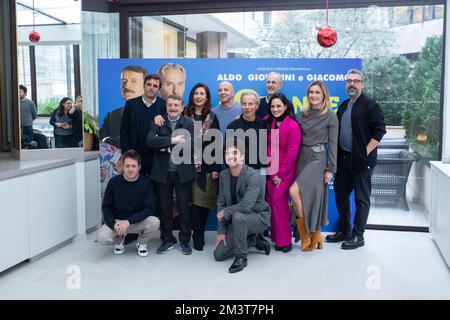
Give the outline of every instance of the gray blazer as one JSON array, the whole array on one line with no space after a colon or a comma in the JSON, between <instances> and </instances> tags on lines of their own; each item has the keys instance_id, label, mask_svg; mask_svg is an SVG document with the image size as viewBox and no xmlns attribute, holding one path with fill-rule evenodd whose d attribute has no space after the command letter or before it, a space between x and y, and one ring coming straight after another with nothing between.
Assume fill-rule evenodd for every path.
<instances>
[{"instance_id":1,"label":"gray blazer","mask_svg":"<svg viewBox=\"0 0 450 320\"><path fill-rule=\"evenodd\" d=\"M232 205L232 200L230 180L230 169L228 168L224 170L220 173L219 186L219 192L217 202L217 213L223 209L224 209L224 221L218 221L218 233L226 233L226 225L229 223L233 213L237 212L247 214L259 214L262 223L268 227L270 227L270 216L271 212L269 204L264 199L264 192L265 185L261 185L259 177L258 178L259 173L245 164L238 178L236 187L238 204Z\"/></svg>"}]
</instances>

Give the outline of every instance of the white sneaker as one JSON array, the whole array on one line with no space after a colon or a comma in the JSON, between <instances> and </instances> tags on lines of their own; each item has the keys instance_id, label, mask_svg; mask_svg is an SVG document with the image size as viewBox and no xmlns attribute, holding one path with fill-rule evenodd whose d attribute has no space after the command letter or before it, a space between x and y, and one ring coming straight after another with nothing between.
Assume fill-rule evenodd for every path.
<instances>
[{"instance_id":1,"label":"white sneaker","mask_svg":"<svg viewBox=\"0 0 450 320\"><path fill-rule=\"evenodd\" d=\"M138 255L142 257L144 257L148 256L148 253L147 244L141 244L137 242L136 244L137 250Z\"/></svg>"},{"instance_id":2,"label":"white sneaker","mask_svg":"<svg viewBox=\"0 0 450 320\"><path fill-rule=\"evenodd\" d=\"M121 238L120 236L114 247L114 254L119 255L123 254L125 250L124 249L124 245L123 245L125 237L126 236L122 236Z\"/></svg>"}]
</instances>

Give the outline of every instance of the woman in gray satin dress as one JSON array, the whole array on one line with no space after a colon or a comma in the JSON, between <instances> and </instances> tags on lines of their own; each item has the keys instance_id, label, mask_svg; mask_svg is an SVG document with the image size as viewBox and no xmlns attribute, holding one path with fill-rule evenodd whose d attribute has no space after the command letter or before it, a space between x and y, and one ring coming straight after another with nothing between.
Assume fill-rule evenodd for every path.
<instances>
[{"instance_id":1,"label":"woman in gray satin dress","mask_svg":"<svg viewBox=\"0 0 450 320\"><path fill-rule=\"evenodd\" d=\"M302 251L312 251L316 245L322 250L323 244L321 232L321 226L327 224L327 214L328 184L336 170L336 162L338 131L338 120L336 114L331 111L328 90L321 81L313 81L308 87L307 91L308 103L307 109L302 112L297 119L301 127L302 133L302 140L299 155L297 159L296 170L297 176L295 181L289 189L296 218L296 224L301 237L301 245Z\"/></svg>"}]
</instances>

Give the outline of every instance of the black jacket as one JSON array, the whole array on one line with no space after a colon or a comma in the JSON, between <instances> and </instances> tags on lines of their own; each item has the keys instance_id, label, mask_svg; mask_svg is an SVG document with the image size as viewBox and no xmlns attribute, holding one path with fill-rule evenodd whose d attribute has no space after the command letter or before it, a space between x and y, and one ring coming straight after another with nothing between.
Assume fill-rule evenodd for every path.
<instances>
[{"instance_id":1,"label":"black jacket","mask_svg":"<svg viewBox=\"0 0 450 320\"><path fill-rule=\"evenodd\" d=\"M152 151L146 144L146 139L151 125L154 121L155 116L165 114L166 106L166 102L159 97L157 97L155 102L151 107L147 108L142 99L142 95L133 99L127 100L124 108L122 118L120 130L120 144L122 152L123 153L131 149L136 150L141 153L151 153Z\"/></svg>"},{"instance_id":2,"label":"black jacket","mask_svg":"<svg viewBox=\"0 0 450 320\"><path fill-rule=\"evenodd\" d=\"M120 131L123 112L124 108L121 107L108 112L103 121L102 126L99 131L99 138L104 142L114 146L120 149Z\"/></svg>"},{"instance_id":3,"label":"black jacket","mask_svg":"<svg viewBox=\"0 0 450 320\"><path fill-rule=\"evenodd\" d=\"M176 146L171 143L172 132L167 115L163 115L165 122L163 126L159 127L156 124L152 123L147 137L147 146L153 149L153 165L150 177L154 182L165 184L167 180L169 164L171 153L168 149L172 150ZM193 121L181 115L175 129L184 129L190 132L190 137L187 137L186 142L191 144L191 154L189 155L190 163L182 163L177 166L178 177L181 183L183 183L194 180L196 176L196 172L193 157L194 150L193 143L193 139L189 138L194 136L194 126Z\"/></svg>"},{"instance_id":4,"label":"black jacket","mask_svg":"<svg viewBox=\"0 0 450 320\"><path fill-rule=\"evenodd\" d=\"M227 126L227 130L230 129L235 130L242 129L244 133L245 137L245 164L254 169L258 170L267 165L267 137L262 135L261 129L267 130L267 125L265 121L258 117L256 117L256 120L251 122L245 120L242 115L239 119L233 121ZM257 140L256 146L251 146L249 136L252 130L255 132ZM260 150L260 140L264 138L266 139L261 143L265 144L266 148L265 152ZM256 159L256 163L250 163L254 156ZM256 154L252 154L254 150L256 150ZM226 142L227 137L226 135L225 140Z\"/></svg>"},{"instance_id":5,"label":"black jacket","mask_svg":"<svg viewBox=\"0 0 450 320\"><path fill-rule=\"evenodd\" d=\"M380 142L386 132L385 125L384 115L378 103L366 96L361 94L352 107L351 121L352 127L352 169L359 170L367 169L367 167L374 167L377 162L377 147L367 156L366 146L372 138ZM350 98L341 103L338 109L337 114L339 121L341 121L342 116L346 109ZM339 165L339 153L342 152L338 140L338 167ZM340 133L340 125L339 127L339 135Z\"/></svg>"}]
</instances>

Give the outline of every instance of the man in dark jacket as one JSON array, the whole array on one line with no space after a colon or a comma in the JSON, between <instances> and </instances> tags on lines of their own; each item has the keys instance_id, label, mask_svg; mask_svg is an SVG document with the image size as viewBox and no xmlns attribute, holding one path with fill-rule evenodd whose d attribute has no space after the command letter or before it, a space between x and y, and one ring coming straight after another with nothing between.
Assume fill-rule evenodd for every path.
<instances>
[{"instance_id":1,"label":"man in dark jacket","mask_svg":"<svg viewBox=\"0 0 450 320\"><path fill-rule=\"evenodd\" d=\"M145 77L144 84L144 95L128 100L125 105L122 118L120 132L120 142L122 153L132 149L138 151L141 155L142 159L141 174L149 176L152 168L153 150L146 145L146 140L151 124L156 116L165 113L165 101L158 96L161 86L161 82L159 78L156 74L150 74Z\"/></svg>"},{"instance_id":2,"label":"man in dark jacket","mask_svg":"<svg viewBox=\"0 0 450 320\"><path fill-rule=\"evenodd\" d=\"M114 254L120 254L124 253L124 238L126 234L139 234L137 246L139 256L148 256L147 244L152 234L158 231L160 222L155 215L156 206L152 183L149 178L139 174L141 163L140 155L135 150L130 150L124 153L124 170L123 174L115 176L109 181L105 192L102 207L103 215L105 223L98 231L97 240L99 244L111 244L116 242L114 249Z\"/></svg>"},{"instance_id":3,"label":"man in dark jacket","mask_svg":"<svg viewBox=\"0 0 450 320\"><path fill-rule=\"evenodd\" d=\"M181 97L174 95L169 95L166 107L166 115L163 116L164 120L164 124L160 127L152 122L147 138L147 143L148 147L153 149L153 167L150 177L155 182L161 221L161 233L162 243L156 252L162 254L174 248L176 241L172 234L173 222L172 210L173 190L175 190L180 219L180 229L179 236L181 252L186 255L193 253L189 244L191 235L190 204L192 200L192 182L196 176L196 172L193 159L193 147L194 123L189 119L182 115L184 105Z\"/></svg>"},{"instance_id":4,"label":"man in dark jacket","mask_svg":"<svg viewBox=\"0 0 450 320\"><path fill-rule=\"evenodd\" d=\"M377 102L362 94L364 86L364 75L360 70L352 69L347 72L346 88L349 99L345 100L339 107L337 114L340 124L339 128L337 170L334 182L334 187L336 203L339 214L339 223L340 229L336 234L327 236L326 241L331 242L340 242L345 241L342 245L342 249L355 249L364 245L364 233L370 208L371 179L377 160L377 146L386 132L383 112ZM350 219L350 207L349 196L354 191L356 211L352 230Z\"/></svg>"},{"instance_id":5,"label":"man in dark jacket","mask_svg":"<svg viewBox=\"0 0 450 320\"><path fill-rule=\"evenodd\" d=\"M220 172L219 189L219 193L217 203L217 209L218 229L215 244L214 256L217 261L222 261L234 256L234 261L229 269L230 274L241 271L247 266L248 240L248 236L252 234L260 234L270 227L270 206L264 199L264 191L265 185L260 183L260 177L256 170L244 164L244 156L243 151L244 142L239 139L227 139L225 158L228 168ZM267 255L270 251L270 246L269 242L260 239L256 244L257 249L266 251Z\"/></svg>"}]
</instances>

